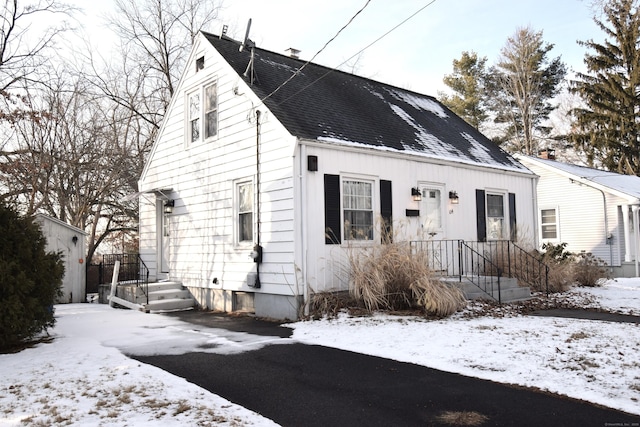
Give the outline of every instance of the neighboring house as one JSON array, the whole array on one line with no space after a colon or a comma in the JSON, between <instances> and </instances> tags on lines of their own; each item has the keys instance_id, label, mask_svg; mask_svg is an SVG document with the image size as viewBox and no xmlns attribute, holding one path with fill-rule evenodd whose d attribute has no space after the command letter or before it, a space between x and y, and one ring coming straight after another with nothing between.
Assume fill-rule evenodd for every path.
<instances>
[{"instance_id":1,"label":"neighboring house","mask_svg":"<svg viewBox=\"0 0 640 427\"><path fill-rule=\"evenodd\" d=\"M65 271L62 286L63 295L58 301L58 303L78 303L86 301L86 267L84 263L84 259L86 252L86 237L87 233L82 230L57 219L48 216L43 214L37 214L34 219L41 227L42 232L45 237L47 242L46 247L46 252L61 252L63 257Z\"/></svg>"},{"instance_id":2,"label":"neighboring house","mask_svg":"<svg viewBox=\"0 0 640 427\"><path fill-rule=\"evenodd\" d=\"M516 156L521 162L540 177L537 188L539 235L539 244L550 243L556 244L567 243L566 250L577 253L584 251L592 254L606 262L611 268L614 275L618 277L638 276L636 265L638 250L638 209L640 205L640 177L621 174L553 161L554 156L544 152L546 158Z\"/></svg>"},{"instance_id":3,"label":"neighboring house","mask_svg":"<svg viewBox=\"0 0 640 427\"><path fill-rule=\"evenodd\" d=\"M434 98L269 51L210 34L199 33L140 180L140 252L152 279L180 280L203 308L227 311L253 309L258 316L295 319L312 292L348 289L347 256L354 250L363 250L381 242L381 223L392 225L395 240L458 239L475 240L504 239L535 229L535 175Z\"/></svg>"}]
</instances>

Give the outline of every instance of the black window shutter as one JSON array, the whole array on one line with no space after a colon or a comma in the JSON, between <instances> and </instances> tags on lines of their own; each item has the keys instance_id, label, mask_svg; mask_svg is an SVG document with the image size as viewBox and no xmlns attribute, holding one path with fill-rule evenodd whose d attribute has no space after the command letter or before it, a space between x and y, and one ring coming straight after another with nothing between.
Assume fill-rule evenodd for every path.
<instances>
[{"instance_id":1,"label":"black window shutter","mask_svg":"<svg viewBox=\"0 0 640 427\"><path fill-rule=\"evenodd\" d=\"M380 210L382 221L381 232L382 230L382 243L393 243L392 214L392 182L387 180L380 180Z\"/></svg>"},{"instance_id":2,"label":"black window shutter","mask_svg":"<svg viewBox=\"0 0 640 427\"><path fill-rule=\"evenodd\" d=\"M341 244L340 203L340 179L339 175L334 175L324 174L324 194L325 216L325 244Z\"/></svg>"},{"instance_id":3,"label":"black window shutter","mask_svg":"<svg viewBox=\"0 0 640 427\"><path fill-rule=\"evenodd\" d=\"M485 190L476 189L476 206L477 228L477 233L478 241L482 242L486 242L486 219L485 196Z\"/></svg>"},{"instance_id":4,"label":"black window shutter","mask_svg":"<svg viewBox=\"0 0 640 427\"><path fill-rule=\"evenodd\" d=\"M517 232L516 209L516 195L513 193L509 193L509 219L511 239L514 243L517 239Z\"/></svg>"}]
</instances>

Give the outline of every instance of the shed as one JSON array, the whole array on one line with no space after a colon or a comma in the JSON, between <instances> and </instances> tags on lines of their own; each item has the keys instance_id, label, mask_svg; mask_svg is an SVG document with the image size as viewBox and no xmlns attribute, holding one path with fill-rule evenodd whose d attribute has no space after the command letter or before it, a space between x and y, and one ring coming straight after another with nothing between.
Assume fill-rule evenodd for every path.
<instances>
[{"instance_id":1,"label":"shed","mask_svg":"<svg viewBox=\"0 0 640 427\"><path fill-rule=\"evenodd\" d=\"M41 227L42 232L47 241L46 250L50 252L61 252L63 256L64 266L65 270L62 287L63 295L57 303L76 303L85 302L86 298L86 268L85 264L86 244L86 232L57 219L43 214L37 214L35 220Z\"/></svg>"}]
</instances>

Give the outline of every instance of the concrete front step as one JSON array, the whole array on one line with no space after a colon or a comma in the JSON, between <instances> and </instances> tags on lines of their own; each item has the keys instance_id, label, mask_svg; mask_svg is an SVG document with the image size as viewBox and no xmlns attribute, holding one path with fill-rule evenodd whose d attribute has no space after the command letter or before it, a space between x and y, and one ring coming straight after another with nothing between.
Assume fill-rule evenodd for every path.
<instances>
[{"instance_id":1,"label":"concrete front step","mask_svg":"<svg viewBox=\"0 0 640 427\"><path fill-rule=\"evenodd\" d=\"M156 282L148 284L149 294L149 302L145 306L149 312L161 312L187 310L193 309L195 305L195 301L188 290L184 288L181 282L175 281L167 281L163 282Z\"/></svg>"},{"instance_id":2,"label":"concrete front step","mask_svg":"<svg viewBox=\"0 0 640 427\"><path fill-rule=\"evenodd\" d=\"M153 313L164 312L177 311L190 310L194 308L195 302L192 298L188 299L178 299L168 299L151 301L147 304L145 306L148 312Z\"/></svg>"},{"instance_id":3,"label":"concrete front step","mask_svg":"<svg viewBox=\"0 0 640 427\"><path fill-rule=\"evenodd\" d=\"M188 290L180 288L182 289L165 289L157 291L149 291L149 302L162 300L177 299L191 299L191 296Z\"/></svg>"},{"instance_id":4,"label":"concrete front step","mask_svg":"<svg viewBox=\"0 0 640 427\"><path fill-rule=\"evenodd\" d=\"M172 289L183 289L182 283L178 281L164 281L162 282L153 282L148 284L148 288L150 293Z\"/></svg>"},{"instance_id":5,"label":"concrete front step","mask_svg":"<svg viewBox=\"0 0 640 427\"><path fill-rule=\"evenodd\" d=\"M501 302L510 302L531 299L531 292L529 287L521 286L518 285L517 279L513 278L500 278L500 293L498 293L498 288L496 278L486 277L475 277L474 280L479 282L481 286L478 286L469 279L463 276L462 281L457 277L449 277L442 279L460 288L467 299L481 299L492 298L496 300L500 299Z\"/></svg>"}]
</instances>

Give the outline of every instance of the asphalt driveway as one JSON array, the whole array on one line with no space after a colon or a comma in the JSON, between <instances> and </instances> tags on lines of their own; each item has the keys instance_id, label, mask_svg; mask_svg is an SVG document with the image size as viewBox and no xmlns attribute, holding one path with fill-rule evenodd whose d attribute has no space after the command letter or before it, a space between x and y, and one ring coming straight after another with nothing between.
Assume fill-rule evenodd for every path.
<instances>
[{"instance_id":1,"label":"asphalt driveway","mask_svg":"<svg viewBox=\"0 0 640 427\"><path fill-rule=\"evenodd\" d=\"M230 355L192 353L176 356L134 357L139 361L159 367L229 400L261 414L284 426L416 426L449 425L440 418L446 412L475 412L484 416L486 426L640 426L640 417L528 388L516 387L439 371L421 366L320 346L293 343L285 345L272 345L253 351ZM291 331L276 324L245 317L236 317L200 312L184 312L172 315L195 324L270 336L286 337Z\"/></svg>"}]
</instances>

